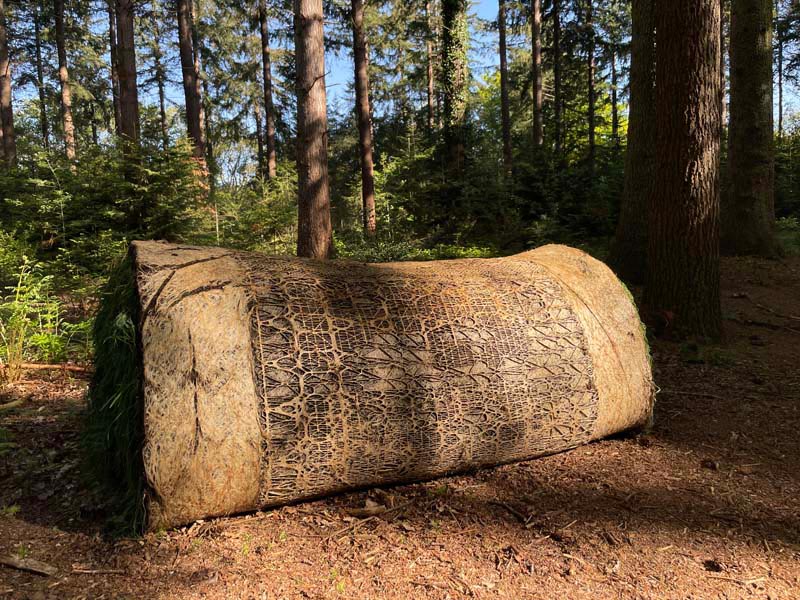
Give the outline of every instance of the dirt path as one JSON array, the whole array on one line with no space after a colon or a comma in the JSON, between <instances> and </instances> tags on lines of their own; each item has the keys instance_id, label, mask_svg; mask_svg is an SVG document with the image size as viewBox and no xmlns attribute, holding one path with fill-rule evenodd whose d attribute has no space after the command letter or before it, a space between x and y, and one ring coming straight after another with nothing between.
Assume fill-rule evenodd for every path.
<instances>
[{"instance_id":1,"label":"dirt path","mask_svg":"<svg viewBox=\"0 0 800 600\"><path fill-rule=\"evenodd\" d=\"M41 560L59 569L54 576L39 576L0 566L0 597L21 598L588 598L800 598L800 258L784 262L741 260L724 262L723 304L728 342L720 348L658 341L652 345L657 382L660 387L654 431L646 435L603 441L564 454L428 483L354 494L253 515L215 520L137 540L108 541L98 533L103 508L81 479L79 443L83 380L31 381L7 391L0 402L24 397L23 407L0 412L0 554ZM369 519L350 516L349 511L364 507L367 499L388 510Z\"/></svg>"}]
</instances>

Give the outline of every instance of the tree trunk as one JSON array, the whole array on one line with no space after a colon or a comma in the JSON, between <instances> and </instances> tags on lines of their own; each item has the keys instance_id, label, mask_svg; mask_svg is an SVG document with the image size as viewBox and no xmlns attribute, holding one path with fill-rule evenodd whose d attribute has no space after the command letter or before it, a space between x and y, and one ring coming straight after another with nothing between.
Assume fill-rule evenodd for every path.
<instances>
[{"instance_id":1,"label":"tree trunk","mask_svg":"<svg viewBox=\"0 0 800 600\"><path fill-rule=\"evenodd\" d=\"M259 0L259 18L261 41L264 104L266 115L266 160L267 174L270 179L275 178L277 171L276 147L275 138L275 112L273 100L271 69L271 54L266 0Z\"/></svg>"},{"instance_id":2,"label":"tree trunk","mask_svg":"<svg viewBox=\"0 0 800 600\"><path fill-rule=\"evenodd\" d=\"M163 53L160 46L159 5L155 0L152 4L152 24L154 39L154 49L153 53L154 67L154 76L157 87L159 103L159 123L163 149L166 151L169 145L169 140L166 110L166 84L167 76L165 67L163 61Z\"/></svg>"},{"instance_id":3,"label":"tree trunk","mask_svg":"<svg viewBox=\"0 0 800 600\"><path fill-rule=\"evenodd\" d=\"M126 142L126 146L132 147L138 145L140 137L139 108L138 99L134 28L134 11L133 0L116 0L116 13L118 36L118 69L120 84L120 101L121 123L120 129L121 135Z\"/></svg>"},{"instance_id":4,"label":"tree trunk","mask_svg":"<svg viewBox=\"0 0 800 600\"><path fill-rule=\"evenodd\" d=\"M40 129L44 148L49 149L49 125L45 89L42 53L41 21L42 17L40 6L37 6L34 18L35 52L37 83L37 88L39 100L39 109Z\"/></svg>"},{"instance_id":5,"label":"tree trunk","mask_svg":"<svg viewBox=\"0 0 800 600\"><path fill-rule=\"evenodd\" d=\"M261 105L261 101L260 97L256 97L253 102L253 111L256 128L257 154L258 176L263 179L267 177L267 172L264 148L264 142L262 116Z\"/></svg>"},{"instance_id":6,"label":"tree trunk","mask_svg":"<svg viewBox=\"0 0 800 600\"><path fill-rule=\"evenodd\" d=\"M652 315L658 315L679 333L715 339L721 335L719 252L719 93L720 13L718 0L672 0L655 2L657 37L656 83L657 155L654 190L651 199L649 225L649 269L643 302Z\"/></svg>"},{"instance_id":7,"label":"tree trunk","mask_svg":"<svg viewBox=\"0 0 800 600\"><path fill-rule=\"evenodd\" d=\"M205 162L205 146L206 142L201 121L201 97L199 92L197 64L195 60L196 49L194 48L192 31L193 27L191 0L177 0L178 42L185 99L185 111L188 135L192 142L193 156L198 160Z\"/></svg>"},{"instance_id":8,"label":"tree trunk","mask_svg":"<svg viewBox=\"0 0 800 600\"><path fill-rule=\"evenodd\" d=\"M723 254L773 256L779 251L774 235L774 156L772 86L772 0L733 0L731 7L731 88L727 180L722 209L722 250Z\"/></svg>"},{"instance_id":9,"label":"tree trunk","mask_svg":"<svg viewBox=\"0 0 800 600\"><path fill-rule=\"evenodd\" d=\"M588 130L588 142L589 150L588 155L590 178L589 186L593 185L593 179L596 153L596 102L595 69L596 64L595 53L596 46L594 22L593 21L593 0L587 0L586 13L586 24L588 37L587 60L587 74L588 108L587 112Z\"/></svg>"},{"instance_id":10,"label":"tree trunk","mask_svg":"<svg viewBox=\"0 0 800 600\"><path fill-rule=\"evenodd\" d=\"M466 140L465 136L468 72L467 54L468 48L468 23L467 10L469 4L468 0L442 0L442 87L444 94L444 139L449 155L449 169L452 176L460 177L464 164Z\"/></svg>"},{"instance_id":11,"label":"tree trunk","mask_svg":"<svg viewBox=\"0 0 800 600\"><path fill-rule=\"evenodd\" d=\"M785 36L785 32L783 20L780 13L780 1L776 0L775 5L777 25L776 29L777 45L777 66L778 110L778 135L779 139L783 139L783 117L784 113L783 106L783 90L784 68Z\"/></svg>"},{"instance_id":12,"label":"tree trunk","mask_svg":"<svg viewBox=\"0 0 800 600\"><path fill-rule=\"evenodd\" d=\"M652 193L655 168L656 137L655 88L655 35L654 0L632 0L632 27L630 81L630 103L625 166L624 187L619 220L609 257L609 264L622 279L631 283L640 283L644 282L647 263L647 241L648 209Z\"/></svg>"},{"instance_id":13,"label":"tree trunk","mask_svg":"<svg viewBox=\"0 0 800 600\"><path fill-rule=\"evenodd\" d=\"M562 108L561 85L561 54L560 37L561 33L560 10L560 0L553 0L552 12L553 26L553 59L554 99L554 148L557 155L561 154L562 144Z\"/></svg>"},{"instance_id":14,"label":"tree trunk","mask_svg":"<svg viewBox=\"0 0 800 600\"><path fill-rule=\"evenodd\" d=\"M506 42L506 0L499 0L498 7L499 54L500 70L501 106L501 121L503 152L503 163L507 175L511 174L513 167L513 159L511 141L511 126L510 117L508 79L507 51Z\"/></svg>"},{"instance_id":15,"label":"tree trunk","mask_svg":"<svg viewBox=\"0 0 800 600\"><path fill-rule=\"evenodd\" d=\"M112 98L114 114L115 132L118 136L121 135L121 110L119 96L119 74L118 70L119 60L118 55L117 32L115 8L114 0L107 0L107 4L109 23L109 38L110 58Z\"/></svg>"},{"instance_id":16,"label":"tree trunk","mask_svg":"<svg viewBox=\"0 0 800 600\"><path fill-rule=\"evenodd\" d=\"M612 121L612 141L614 150L618 151L620 146L619 125L618 85L619 75L618 77L617 59L618 55L616 46L613 46L611 54L611 99Z\"/></svg>"},{"instance_id":17,"label":"tree trunk","mask_svg":"<svg viewBox=\"0 0 800 600\"><path fill-rule=\"evenodd\" d=\"M328 132L325 81L323 15L322 0L294 0L295 34L295 61L297 73L296 91L297 97L297 157L298 183L298 233L297 250L298 256L325 259L329 257L332 243L328 172Z\"/></svg>"},{"instance_id":18,"label":"tree trunk","mask_svg":"<svg viewBox=\"0 0 800 600\"><path fill-rule=\"evenodd\" d=\"M375 193L373 157L373 150L372 127L369 96L369 79L368 68L369 60L364 25L364 0L352 0L353 44L356 100L356 111L359 133L359 142L361 173L363 228L367 236L374 237L376 230Z\"/></svg>"},{"instance_id":19,"label":"tree trunk","mask_svg":"<svg viewBox=\"0 0 800 600\"><path fill-rule=\"evenodd\" d=\"M542 68L542 47L541 32L542 28L541 13L541 0L531 0L532 67L533 111L533 125L532 130L534 147L541 147L544 141L543 132L543 102L544 98Z\"/></svg>"},{"instance_id":20,"label":"tree trunk","mask_svg":"<svg viewBox=\"0 0 800 600\"><path fill-rule=\"evenodd\" d=\"M2 157L8 166L14 166L16 162L16 143L13 119L11 66L9 57L7 24L5 14L4 1L0 0L0 131L2 131Z\"/></svg>"},{"instance_id":21,"label":"tree trunk","mask_svg":"<svg viewBox=\"0 0 800 600\"><path fill-rule=\"evenodd\" d=\"M432 38L434 34L431 22L432 17L431 12L431 2L428 0L425 5L426 17L426 52L427 98L427 125L429 134L434 128L434 98L435 94L434 87L434 67L433 63L434 59L433 42Z\"/></svg>"},{"instance_id":22,"label":"tree trunk","mask_svg":"<svg viewBox=\"0 0 800 600\"><path fill-rule=\"evenodd\" d=\"M727 111L726 94L727 88L726 65L726 34L725 36L726 13L725 8L726 4L726 0L719 0L720 4L720 21L721 19L720 33L720 126L721 151L725 150L725 142L727 119Z\"/></svg>"},{"instance_id":23,"label":"tree trunk","mask_svg":"<svg viewBox=\"0 0 800 600\"><path fill-rule=\"evenodd\" d=\"M72 109L71 87L69 81L65 43L64 16L64 0L55 0L55 14L56 38L61 94L61 103L64 141L66 158L71 161L76 158L76 145Z\"/></svg>"}]
</instances>

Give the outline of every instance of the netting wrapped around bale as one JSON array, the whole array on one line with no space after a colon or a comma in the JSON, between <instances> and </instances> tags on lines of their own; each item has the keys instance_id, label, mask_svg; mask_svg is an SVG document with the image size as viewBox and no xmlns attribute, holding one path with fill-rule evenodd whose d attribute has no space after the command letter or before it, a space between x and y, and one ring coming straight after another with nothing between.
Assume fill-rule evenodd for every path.
<instances>
[{"instance_id":1,"label":"netting wrapped around bale","mask_svg":"<svg viewBox=\"0 0 800 600\"><path fill-rule=\"evenodd\" d=\"M626 289L606 266L578 250L553 245L507 258L376 264L315 261L152 242L135 242L131 254L138 301L138 399L142 423L142 441L127 462L141 465L150 528L167 527L210 516L236 513L363 487L427 479L463 470L521 460L560 451L648 422L652 409L652 383L647 345L636 309ZM107 377L99 358L94 389Z\"/></svg>"}]
</instances>

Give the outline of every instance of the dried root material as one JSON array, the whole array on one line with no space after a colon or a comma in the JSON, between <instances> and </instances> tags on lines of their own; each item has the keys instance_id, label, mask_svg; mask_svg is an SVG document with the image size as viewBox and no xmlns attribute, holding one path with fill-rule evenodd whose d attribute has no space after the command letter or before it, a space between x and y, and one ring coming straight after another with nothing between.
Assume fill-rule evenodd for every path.
<instances>
[{"instance_id":1,"label":"dried root material","mask_svg":"<svg viewBox=\"0 0 800 600\"><path fill-rule=\"evenodd\" d=\"M601 437L647 423L652 411L653 390L646 339L629 294L607 267L580 251L561 246L548 246L512 257L413 263L371 264L316 261L138 241L132 249L139 300L144 434L142 455L151 528L172 526L209 516L235 513L367 486L422 479L559 452Z\"/></svg>"}]
</instances>

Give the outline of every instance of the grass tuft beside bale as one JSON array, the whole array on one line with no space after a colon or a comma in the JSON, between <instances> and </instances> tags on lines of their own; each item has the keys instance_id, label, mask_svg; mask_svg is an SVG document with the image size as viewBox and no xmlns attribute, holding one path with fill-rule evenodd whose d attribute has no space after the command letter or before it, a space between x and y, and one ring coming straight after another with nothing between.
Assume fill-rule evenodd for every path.
<instances>
[{"instance_id":1,"label":"grass tuft beside bale","mask_svg":"<svg viewBox=\"0 0 800 600\"><path fill-rule=\"evenodd\" d=\"M117 534L141 533L145 523L144 486L141 448L143 441L142 378L139 341L137 337L139 306L132 258L128 256L113 272L102 294L100 309L96 317L93 333L95 349L95 371L88 395L88 414L85 441L90 470L98 482L112 509L108 527Z\"/></svg>"}]
</instances>

